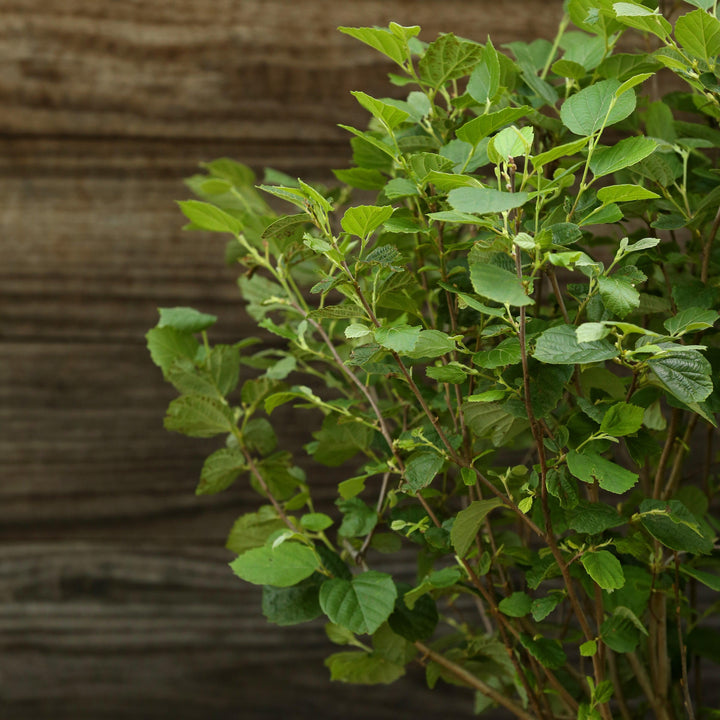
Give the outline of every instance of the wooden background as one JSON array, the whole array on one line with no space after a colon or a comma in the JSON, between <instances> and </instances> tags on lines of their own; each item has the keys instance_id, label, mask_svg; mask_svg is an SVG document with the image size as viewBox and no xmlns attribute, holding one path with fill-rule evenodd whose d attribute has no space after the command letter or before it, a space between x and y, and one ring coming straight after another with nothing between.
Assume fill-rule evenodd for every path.
<instances>
[{"instance_id":1,"label":"wooden background","mask_svg":"<svg viewBox=\"0 0 720 720\"><path fill-rule=\"evenodd\" d=\"M201 161L228 155L259 169L267 166L318 180L348 163L348 138L336 123L363 125L367 117L347 91L387 94L385 63L372 51L335 30L337 25L421 24L427 40L446 30L483 41L490 32L496 45L518 38L552 37L562 4L558 0L0 0L0 559L0 717L4 720L118 720L126 718L201 719L303 717L324 718L471 717L470 697L456 690L445 699L425 693L420 672L389 688L367 689L329 684L322 660L329 649L320 625L287 629L269 627L260 616L258 592L232 577L222 542L234 519L256 502L241 486L216 497L196 498L193 491L202 460L215 444L172 436L162 429L163 410L173 395L149 360L142 335L156 322L156 306L191 305L220 316L215 339L229 341L250 332L237 296L233 271L223 267L223 241L214 236L180 232L183 220L173 201L188 196L181 182ZM298 434L289 415L287 435Z\"/></svg>"}]
</instances>

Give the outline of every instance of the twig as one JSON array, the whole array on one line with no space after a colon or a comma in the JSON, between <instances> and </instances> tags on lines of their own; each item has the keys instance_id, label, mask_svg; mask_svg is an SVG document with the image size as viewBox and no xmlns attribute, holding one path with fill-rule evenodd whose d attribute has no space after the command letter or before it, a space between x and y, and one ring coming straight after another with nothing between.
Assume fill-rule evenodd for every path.
<instances>
[{"instance_id":1,"label":"twig","mask_svg":"<svg viewBox=\"0 0 720 720\"><path fill-rule=\"evenodd\" d=\"M674 587L676 607L676 620L681 659L681 670L682 674L681 683L685 707L688 714L688 720L695 720L693 705L689 690L687 667L687 647L684 641L682 627L681 608L679 586L679 570L680 564L678 552L674 551L675 578Z\"/></svg>"}]
</instances>

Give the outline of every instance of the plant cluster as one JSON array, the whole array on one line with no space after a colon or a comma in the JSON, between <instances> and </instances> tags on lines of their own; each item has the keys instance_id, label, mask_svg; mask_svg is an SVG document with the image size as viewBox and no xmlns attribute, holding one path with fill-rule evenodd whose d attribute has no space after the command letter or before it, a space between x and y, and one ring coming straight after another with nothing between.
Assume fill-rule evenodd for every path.
<instances>
[{"instance_id":1,"label":"plant cluster","mask_svg":"<svg viewBox=\"0 0 720 720\"><path fill-rule=\"evenodd\" d=\"M224 158L187 182L199 199L179 203L192 228L231 234L227 257L244 269L238 284L249 314L274 340L211 346L207 332L217 318L189 308L164 309L147 338L153 360L181 395L168 406L165 427L192 437L225 437L203 466L197 493L217 493L244 477L263 499L261 507L237 519L228 539L236 575L263 588L262 610L270 622L288 625L326 617L328 637L343 648L326 659L332 678L349 683L391 683L412 663L422 663L431 688L441 681L474 689L476 713L500 705L522 720L717 717L703 702L701 664L719 660L720 635L710 624L720 583L714 545L718 524L709 511L718 489L714 449L720 345L717 329L719 203L720 25L713 0L678 3L664 15L653 1L569 0L556 38L496 47L445 33L429 44L418 39L420 27L339 28L396 63L391 79L405 100L352 93L370 116L369 130L348 127L354 166L334 172L342 187L330 189L268 171L262 186L247 167ZM318 420L303 449L312 461L294 458L272 426L275 408L288 403ZM327 465L338 478L334 509L316 507L315 464ZM417 563L416 577L387 569L405 566L411 552ZM265 201L269 195L295 208L280 215Z\"/></svg>"}]
</instances>

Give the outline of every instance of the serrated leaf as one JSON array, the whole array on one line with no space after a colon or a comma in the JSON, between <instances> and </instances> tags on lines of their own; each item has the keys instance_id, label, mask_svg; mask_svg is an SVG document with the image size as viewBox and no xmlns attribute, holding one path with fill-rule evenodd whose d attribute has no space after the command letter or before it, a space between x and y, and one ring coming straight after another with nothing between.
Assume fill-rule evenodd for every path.
<instances>
[{"instance_id":1,"label":"serrated leaf","mask_svg":"<svg viewBox=\"0 0 720 720\"><path fill-rule=\"evenodd\" d=\"M240 578L254 584L263 585L271 585L277 587L287 587L295 585L313 574L320 566L319 558L311 547L297 542L286 541L274 547L265 546L248 550L230 564L231 569Z\"/></svg>"},{"instance_id":2,"label":"serrated leaf","mask_svg":"<svg viewBox=\"0 0 720 720\"><path fill-rule=\"evenodd\" d=\"M570 528L579 533L598 534L624 523L623 519L611 505L586 501L580 501L573 511L571 516L568 521Z\"/></svg>"},{"instance_id":3,"label":"serrated leaf","mask_svg":"<svg viewBox=\"0 0 720 720\"><path fill-rule=\"evenodd\" d=\"M602 128L610 126L628 117L635 109L636 100L634 92L627 92L616 99L615 94L621 83L613 78L595 83L579 91L567 99L562 106L560 115L563 123L571 132L583 136L590 136Z\"/></svg>"},{"instance_id":4,"label":"serrated leaf","mask_svg":"<svg viewBox=\"0 0 720 720\"><path fill-rule=\"evenodd\" d=\"M531 605L531 613L535 622L541 622L552 613L555 609L564 599L564 594L556 592L543 597L534 599Z\"/></svg>"},{"instance_id":5,"label":"serrated leaf","mask_svg":"<svg viewBox=\"0 0 720 720\"><path fill-rule=\"evenodd\" d=\"M264 546L266 542L274 533L287 527L283 521L277 515L274 509L269 506L263 506L255 513L247 513L236 520L230 532L225 545L228 550L240 555L250 549Z\"/></svg>"},{"instance_id":6,"label":"serrated leaf","mask_svg":"<svg viewBox=\"0 0 720 720\"><path fill-rule=\"evenodd\" d=\"M189 307L176 307L172 308L158 308L160 317L157 327L172 327L180 332L191 333L197 333L207 329L213 325L217 320L217 316L203 313Z\"/></svg>"},{"instance_id":7,"label":"serrated leaf","mask_svg":"<svg viewBox=\"0 0 720 720\"><path fill-rule=\"evenodd\" d=\"M165 376L177 360L185 360L193 364L200 344L191 334L182 332L173 327L156 328L150 330L146 335L147 345L153 362L162 369Z\"/></svg>"},{"instance_id":8,"label":"serrated leaf","mask_svg":"<svg viewBox=\"0 0 720 720\"><path fill-rule=\"evenodd\" d=\"M224 232L239 235L242 231L242 224L237 218L212 204L195 200L179 201L178 204L183 213L191 222L194 227L204 230L214 232Z\"/></svg>"},{"instance_id":9,"label":"serrated leaf","mask_svg":"<svg viewBox=\"0 0 720 720\"><path fill-rule=\"evenodd\" d=\"M411 455L406 464L405 469L405 479L412 490L416 492L430 485L435 477L440 471L444 464L444 459L436 453L431 451L420 451Z\"/></svg>"},{"instance_id":10,"label":"serrated leaf","mask_svg":"<svg viewBox=\"0 0 720 720\"><path fill-rule=\"evenodd\" d=\"M220 492L230 486L242 472L247 469L246 460L242 452L236 449L229 449L223 448L210 455L204 462L199 483L196 489L196 494L214 494Z\"/></svg>"},{"instance_id":11,"label":"serrated leaf","mask_svg":"<svg viewBox=\"0 0 720 720\"><path fill-rule=\"evenodd\" d=\"M568 325L560 325L548 329L538 337L533 355L538 360L545 363L566 365L594 363L611 359L619 355L619 350L605 340L601 340L590 342L579 342L576 335L574 326Z\"/></svg>"},{"instance_id":12,"label":"serrated leaf","mask_svg":"<svg viewBox=\"0 0 720 720\"><path fill-rule=\"evenodd\" d=\"M456 79L468 74L480 59L483 51L482 47L476 43L460 39L450 33L441 36L427 47L425 53L418 63L418 67L421 78L431 85L434 89L438 89L451 80Z\"/></svg>"},{"instance_id":13,"label":"serrated leaf","mask_svg":"<svg viewBox=\"0 0 720 720\"><path fill-rule=\"evenodd\" d=\"M419 335L413 350L407 354L413 359L428 358L436 358L454 351L456 347L455 341L442 331L432 329L430 330L422 330Z\"/></svg>"},{"instance_id":14,"label":"serrated leaf","mask_svg":"<svg viewBox=\"0 0 720 720\"><path fill-rule=\"evenodd\" d=\"M330 680L353 684L371 685L384 684L390 684L405 674L404 666L393 662L376 653L372 653L357 651L349 651L331 654L324 662L330 671Z\"/></svg>"},{"instance_id":15,"label":"serrated leaf","mask_svg":"<svg viewBox=\"0 0 720 720\"><path fill-rule=\"evenodd\" d=\"M597 281L600 295L606 308L611 312L621 318L623 318L634 310L638 308L640 303L640 295L632 283L615 275L609 277L605 276L600 276Z\"/></svg>"},{"instance_id":16,"label":"serrated leaf","mask_svg":"<svg viewBox=\"0 0 720 720\"><path fill-rule=\"evenodd\" d=\"M330 306L311 311L308 316L314 319L329 319L333 320L359 318L363 318L365 314L364 310L357 306L350 304Z\"/></svg>"},{"instance_id":17,"label":"serrated leaf","mask_svg":"<svg viewBox=\"0 0 720 720\"><path fill-rule=\"evenodd\" d=\"M481 215L502 213L523 206L530 198L530 194L526 192L509 193L490 188L470 187L459 187L450 191L448 195L448 201L452 208L461 213L468 213Z\"/></svg>"},{"instance_id":18,"label":"serrated leaf","mask_svg":"<svg viewBox=\"0 0 720 720\"><path fill-rule=\"evenodd\" d=\"M533 305L534 301L526 293L521 282L515 274L497 266L483 263L470 264L470 276L473 287L477 294L499 303L520 306Z\"/></svg>"},{"instance_id":19,"label":"serrated leaf","mask_svg":"<svg viewBox=\"0 0 720 720\"><path fill-rule=\"evenodd\" d=\"M370 235L388 219L392 215L394 210L392 206L355 206L347 209L341 221L342 228L348 233L362 238L366 238Z\"/></svg>"},{"instance_id":20,"label":"serrated leaf","mask_svg":"<svg viewBox=\"0 0 720 720\"><path fill-rule=\"evenodd\" d=\"M679 312L673 317L666 319L663 324L670 334L674 336L680 336L688 332L695 332L707 329L713 327L718 318L718 313L714 310L706 310L696 307L691 307Z\"/></svg>"},{"instance_id":21,"label":"serrated leaf","mask_svg":"<svg viewBox=\"0 0 720 720\"><path fill-rule=\"evenodd\" d=\"M465 509L458 513L454 521L451 532L451 541L457 555L461 558L465 556L473 542L485 518L490 511L503 505L502 501L498 498L474 501Z\"/></svg>"},{"instance_id":22,"label":"serrated leaf","mask_svg":"<svg viewBox=\"0 0 720 720\"><path fill-rule=\"evenodd\" d=\"M698 9L678 18L675 27L675 37L689 55L705 60L708 64L713 65L717 62L717 57L720 53L720 21L705 11Z\"/></svg>"},{"instance_id":23,"label":"serrated leaf","mask_svg":"<svg viewBox=\"0 0 720 720\"><path fill-rule=\"evenodd\" d=\"M700 352L694 350L673 350L671 354L660 357L651 358L647 361L649 366L668 391L683 403L701 402L709 397L713 390L713 384L710 374L712 370L710 365Z\"/></svg>"},{"instance_id":24,"label":"serrated leaf","mask_svg":"<svg viewBox=\"0 0 720 720\"><path fill-rule=\"evenodd\" d=\"M197 395L188 395L177 398L170 403L164 421L165 429L187 435L191 437L212 437L219 434L227 434L233 431L235 425L232 410L228 405L214 398Z\"/></svg>"},{"instance_id":25,"label":"serrated leaf","mask_svg":"<svg viewBox=\"0 0 720 720\"><path fill-rule=\"evenodd\" d=\"M672 26L663 16L658 10L654 12L645 6L629 2L616 2L613 6L617 19L623 24L642 31L650 33L662 39L666 39L672 31Z\"/></svg>"},{"instance_id":26,"label":"serrated leaf","mask_svg":"<svg viewBox=\"0 0 720 720\"><path fill-rule=\"evenodd\" d=\"M512 338L507 338L500 342L498 346L490 350L477 352L473 356L473 363L486 369L494 369L500 367L505 367L516 364L521 363L521 347L518 339L514 337Z\"/></svg>"},{"instance_id":27,"label":"serrated leaf","mask_svg":"<svg viewBox=\"0 0 720 720\"><path fill-rule=\"evenodd\" d=\"M638 475L610 461L595 453L587 452L582 454L572 449L567 456L567 463L568 469L573 476L584 482L592 484L597 480L600 488L615 494L621 494L632 488L638 481Z\"/></svg>"},{"instance_id":28,"label":"serrated leaf","mask_svg":"<svg viewBox=\"0 0 720 720\"><path fill-rule=\"evenodd\" d=\"M312 576L292 587L280 588L267 585L263 587L262 598L262 613L268 621L279 626L289 626L309 622L319 617L322 613L319 603L320 576Z\"/></svg>"},{"instance_id":29,"label":"serrated leaf","mask_svg":"<svg viewBox=\"0 0 720 720\"><path fill-rule=\"evenodd\" d=\"M625 582L625 578L622 567L619 561L613 554L606 550L598 550L584 553L581 558L581 562L586 571L599 587L610 593L624 586Z\"/></svg>"},{"instance_id":30,"label":"serrated leaf","mask_svg":"<svg viewBox=\"0 0 720 720\"><path fill-rule=\"evenodd\" d=\"M645 410L641 407L623 402L620 402L613 405L608 409L603 417L600 427L600 431L614 437L620 437L634 433L638 431L642 425Z\"/></svg>"},{"instance_id":31,"label":"serrated leaf","mask_svg":"<svg viewBox=\"0 0 720 720\"><path fill-rule=\"evenodd\" d=\"M556 669L562 667L567 662L567 658L561 646L557 641L546 638L533 638L529 635L524 633L520 637L521 643L540 664L550 669Z\"/></svg>"},{"instance_id":32,"label":"serrated leaf","mask_svg":"<svg viewBox=\"0 0 720 720\"><path fill-rule=\"evenodd\" d=\"M323 610L331 621L356 633L373 633L388 619L394 608L397 592L395 585L390 575L375 571L367 571L349 580L335 578L323 583L320 592L320 604Z\"/></svg>"},{"instance_id":33,"label":"serrated leaf","mask_svg":"<svg viewBox=\"0 0 720 720\"><path fill-rule=\"evenodd\" d=\"M404 324L402 325L383 327L375 329L374 334L375 339L382 347L398 353L408 353L413 351L418 340L422 328L419 326L411 326Z\"/></svg>"},{"instance_id":34,"label":"serrated leaf","mask_svg":"<svg viewBox=\"0 0 720 720\"><path fill-rule=\"evenodd\" d=\"M529 614L532 608L532 599L524 592L518 591L503 599L498 604L498 609L504 614L510 617L523 617Z\"/></svg>"},{"instance_id":35,"label":"serrated leaf","mask_svg":"<svg viewBox=\"0 0 720 720\"><path fill-rule=\"evenodd\" d=\"M430 366L426 368L426 375L431 378L440 382L455 384L461 384L466 380L467 374L461 367L453 363L448 363L447 365L439 366Z\"/></svg>"},{"instance_id":36,"label":"serrated leaf","mask_svg":"<svg viewBox=\"0 0 720 720\"><path fill-rule=\"evenodd\" d=\"M594 153L590 162L590 169L596 177L602 177L617 172L622 169L632 166L645 159L655 151L657 143L654 139L646 137L632 137L626 138L611 146L598 148ZM604 203L613 201L600 198Z\"/></svg>"},{"instance_id":37,"label":"serrated leaf","mask_svg":"<svg viewBox=\"0 0 720 720\"><path fill-rule=\"evenodd\" d=\"M713 538L706 536L694 515L678 500L665 501L646 499L640 505L640 519L643 526L654 538L667 547L678 552L687 552L699 554L707 554L711 552L713 547Z\"/></svg>"}]
</instances>

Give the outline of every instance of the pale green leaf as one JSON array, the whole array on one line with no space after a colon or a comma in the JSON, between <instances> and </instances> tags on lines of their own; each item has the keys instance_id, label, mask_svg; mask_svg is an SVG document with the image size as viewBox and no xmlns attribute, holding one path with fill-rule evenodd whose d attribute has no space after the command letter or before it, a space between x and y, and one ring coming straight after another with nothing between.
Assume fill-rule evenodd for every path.
<instances>
[{"instance_id":1,"label":"pale green leaf","mask_svg":"<svg viewBox=\"0 0 720 720\"><path fill-rule=\"evenodd\" d=\"M295 585L311 575L319 568L320 564L319 558L311 547L297 542L286 541L274 547L264 546L246 551L230 564L231 570L242 579L257 585L270 585L278 587L287 587Z\"/></svg>"},{"instance_id":2,"label":"pale green leaf","mask_svg":"<svg viewBox=\"0 0 720 720\"><path fill-rule=\"evenodd\" d=\"M615 202L632 202L642 200L658 198L661 197L656 193L637 185L621 184L604 187L598 190L597 197L603 204L607 204Z\"/></svg>"},{"instance_id":3,"label":"pale green leaf","mask_svg":"<svg viewBox=\"0 0 720 720\"><path fill-rule=\"evenodd\" d=\"M505 126L527 115L533 109L528 106L522 106L517 108L508 107L493 113L479 116L462 125L456 132L457 138L470 144L471 146L476 147L483 139Z\"/></svg>"},{"instance_id":4,"label":"pale green leaf","mask_svg":"<svg viewBox=\"0 0 720 720\"><path fill-rule=\"evenodd\" d=\"M584 553L581 558L581 562L586 571L599 587L608 592L612 592L623 587L625 583L625 579L622 567L619 561L613 554L606 550L598 550Z\"/></svg>"},{"instance_id":5,"label":"pale green leaf","mask_svg":"<svg viewBox=\"0 0 720 720\"><path fill-rule=\"evenodd\" d=\"M593 363L611 359L619 355L619 350L605 340L601 340L590 342L578 342L574 327L570 325L560 325L548 329L538 337L533 355L538 360L545 363L567 365Z\"/></svg>"},{"instance_id":6,"label":"pale green leaf","mask_svg":"<svg viewBox=\"0 0 720 720\"><path fill-rule=\"evenodd\" d=\"M236 235L240 234L242 230L242 225L240 221L228 213L212 204L194 200L189 200L177 202L183 214L191 221L193 227L207 231L218 232L224 232Z\"/></svg>"},{"instance_id":7,"label":"pale green leaf","mask_svg":"<svg viewBox=\"0 0 720 720\"><path fill-rule=\"evenodd\" d=\"M644 408L624 402L620 402L613 405L608 409L603 417L600 427L600 431L605 433L614 437L619 437L628 435L637 432L643 424Z\"/></svg>"},{"instance_id":8,"label":"pale green leaf","mask_svg":"<svg viewBox=\"0 0 720 720\"><path fill-rule=\"evenodd\" d=\"M217 316L203 313L189 307L175 307L173 308L159 308L160 318L157 327L172 327L181 332L197 333L207 329L213 325L217 320Z\"/></svg>"},{"instance_id":9,"label":"pale green leaf","mask_svg":"<svg viewBox=\"0 0 720 720\"><path fill-rule=\"evenodd\" d=\"M466 555L479 531L484 520L490 511L503 505L502 501L496 497L491 499L474 501L465 509L458 513L454 521L451 532L451 541L457 555L461 558Z\"/></svg>"},{"instance_id":10,"label":"pale green leaf","mask_svg":"<svg viewBox=\"0 0 720 720\"><path fill-rule=\"evenodd\" d=\"M361 91L352 91L351 94L357 99L361 106L369 112L384 125L387 130L391 131L409 118L409 113L393 105L378 99L372 97Z\"/></svg>"},{"instance_id":11,"label":"pale green leaf","mask_svg":"<svg viewBox=\"0 0 720 720\"><path fill-rule=\"evenodd\" d=\"M527 295L522 284L516 275L502 268L493 265L482 263L470 264L470 276L473 287L476 293L493 301L514 306L522 306L534 304L533 300Z\"/></svg>"},{"instance_id":12,"label":"pale green leaf","mask_svg":"<svg viewBox=\"0 0 720 720\"><path fill-rule=\"evenodd\" d=\"M595 83L579 91L567 99L561 109L561 119L564 125L576 135L590 136L602 128L612 125L628 117L635 109L636 100L634 92L627 92L616 98L614 93L620 86L620 81L610 79Z\"/></svg>"},{"instance_id":13,"label":"pale green leaf","mask_svg":"<svg viewBox=\"0 0 720 720\"><path fill-rule=\"evenodd\" d=\"M352 235L355 235L361 238L366 238L370 235L388 219L393 214L394 208L391 206L355 206L347 209L341 221L341 225L344 231Z\"/></svg>"},{"instance_id":14,"label":"pale green leaf","mask_svg":"<svg viewBox=\"0 0 720 720\"><path fill-rule=\"evenodd\" d=\"M713 67L717 61L717 57L720 53L720 21L703 10L699 9L678 18L675 27L675 35L677 40L686 52L698 59L703 59Z\"/></svg>"},{"instance_id":15,"label":"pale green leaf","mask_svg":"<svg viewBox=\"0 0 720 720\"><path fill-rule=\"evenodd\" d=\"M461 187L451 190L448 196L448 201L452 208L461 213L471 213L480 215L501 213L523 206L530 198L529 192L510 193L489 188L469 187Z\"/></svg>"},{"instance_id":16,"label":"pale green leaf","mask_svg":"<svg viewBox=\"0 0 720 720\"><path fill-rule=\"evenodd\" d=\"M399 353L408 353L413 351L418 341L422 328L419 326L411 326L404 324L403 325L389 326L378 328L374 331L375 340L383 347L389 350Z\"/></svg>"}]
</instances>

